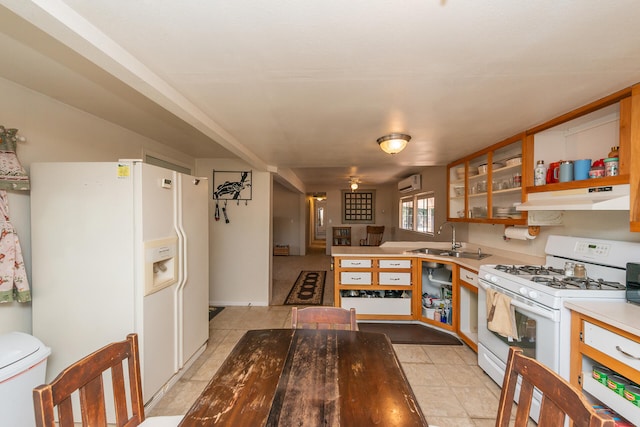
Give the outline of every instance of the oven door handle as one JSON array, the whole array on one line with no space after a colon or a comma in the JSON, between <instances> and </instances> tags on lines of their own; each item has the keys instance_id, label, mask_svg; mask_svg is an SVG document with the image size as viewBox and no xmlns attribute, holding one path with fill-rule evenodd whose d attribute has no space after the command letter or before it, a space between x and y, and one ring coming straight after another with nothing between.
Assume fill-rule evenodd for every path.
<instances>
[{"instance_id":1,"label":"oven door handle","mask_svg":"<svg viewBox=\"0 0 640 427\"><path fill-rule=\"evenodd\" d=\"M545 309L529 305L512 298L511 301L511 305L518 308L522 309L524 311L535 314L547 319L555 321L556 319L556 314L554 311L546 310ZM485 291L491 287L487 285L482 282L482 281L478 281L479 284Z\"/></svg>"},{"instance_id":2,"label":"oven door handle","mask_svg":"<svg viewBox=\"0 0 640 427\"><path fill-rule=\"evenodd\" d=\"M516 300L512 298L511 305L519 308L530 313L533 313L550 320L555 320L554 313L537 307L531 306Z\"/></svg>"}]
</instances>

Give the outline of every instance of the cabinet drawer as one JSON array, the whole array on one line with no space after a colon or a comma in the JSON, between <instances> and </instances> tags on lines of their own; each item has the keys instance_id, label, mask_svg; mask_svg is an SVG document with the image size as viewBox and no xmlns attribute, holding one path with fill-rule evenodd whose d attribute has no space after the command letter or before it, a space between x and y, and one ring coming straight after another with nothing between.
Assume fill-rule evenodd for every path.
<instances>
[{"instance_id":1,"label":"cabinet drawer","mask_svg":"<svg viewBox=\"0 0 640 427\"><path fill-rule=\"evenodd\" d=\"M381 260L383 259L379 260L379 268L382 269L410 269L411 267L411 260Z\"/></svg>"},{"instance_id":2,"label":"cabinet drawer","mask_svg":"<svg viewBox=\"0 0 640 427\"><path fill-rule=\"evenodd\" d=\"M380 272L378 281L379 285L411 285L411 273L397 272Z\"/></svg>"},{"instance_id":3,"label":"cabinet drawer","mask_svg":"<svg viewBox=\"0 0 640 427\"><path fill-rule=\"evenodd\" d=\"M608 355L626 365L640 371L640 343L621 336L615 333L585 321L584 324L584 343Z\"/></svg>"},{"instance_id":4,"label":"cabinet drawer","mask_svg":"<svg viewBox=\"0 0 640 427\"><path fill-rule=\"evenodd\" d=\"M469 284L474 285L477 289L478 285L478 277L477 273L474 272L461 267L459 269L459 279Z\"/></svg>"},{"instance_id":5,"label":"cabinet drawer","mask_svg":"<svg viewBox=\"0 0 640 427\"><path fill-rule=\"evenodd\" d=\"M372 272L340 272L340 281L342 285L372 285Z\"/></svg>"},{"instance_id":6,"label":"cabinet drawer","mask_svg":"<svg viewBox=\"0 0 640 427\"><path fill-rule=\"evenodd\" d=\"M341 300L341 307L346 309L355 308L357 314L368 314L391 315L411 315L411 298L359 298L343 297Z\"/></svg>"},{"instance_id":7,"label":"cabinet drawer","mask_svg":"<svg viewBox=\"0 0 640 427\"><path fill-rule=\"evenodd\" d=\"M345 268L371 268L372 266L372 260L370 259L341 259L340 262L340 267Z\"/></svg>"}]
</instances>

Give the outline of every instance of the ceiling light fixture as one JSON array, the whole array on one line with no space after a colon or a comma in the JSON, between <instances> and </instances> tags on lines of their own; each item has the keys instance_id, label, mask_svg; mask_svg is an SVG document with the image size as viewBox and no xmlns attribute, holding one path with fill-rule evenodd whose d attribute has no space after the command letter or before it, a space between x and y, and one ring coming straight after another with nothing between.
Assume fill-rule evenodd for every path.
<instances>
[{"instance_id":1,"label":"ceiling light fixture","mask_svg":"<svg viewBox=\"0 0 640 427\"><path fill-rule=\"evenodd\" d=\"M357 178L352 176L351 178L350 176L350 187L352 192L358 189L359 185L358 180Z\"/></svg>"},{"instance_id":2,"label":"ceiling light fixture","mask_svg":"<svg viewBox=\"0 0 640 427\"><path fill-rule=\"evenodd\" d=\"M403 150L411 139L410 135L398 133L393 133L388 135L383 136L377 139L377 142L383 151L389 154L396 154Z\"/></svg>"}]
</instances>

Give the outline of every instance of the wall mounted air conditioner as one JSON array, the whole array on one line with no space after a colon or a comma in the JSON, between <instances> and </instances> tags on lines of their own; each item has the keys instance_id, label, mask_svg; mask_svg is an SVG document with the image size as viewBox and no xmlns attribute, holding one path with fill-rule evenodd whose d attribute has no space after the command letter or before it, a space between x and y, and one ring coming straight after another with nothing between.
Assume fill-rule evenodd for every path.
<instances>
[{"instance_id":1,"label":"wall mounted air conditioner","mask_svg":"<svg viewBox=\"0 0 640 427\"><path fill-rule=\"evenodd\" d=\"M398 184L398 190L403 193L421 189L421 174L416 174L402 180Z\"/></svg>"}]
</instances>

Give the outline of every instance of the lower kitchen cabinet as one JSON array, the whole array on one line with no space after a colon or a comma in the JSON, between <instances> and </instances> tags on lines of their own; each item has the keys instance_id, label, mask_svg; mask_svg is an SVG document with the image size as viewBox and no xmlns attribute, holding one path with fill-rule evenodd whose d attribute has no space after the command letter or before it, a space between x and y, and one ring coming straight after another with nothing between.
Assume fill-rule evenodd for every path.
<instances>
[{"instance_id":1,"label":"lower kitchen cabinet","mask_svg":"<svg viewBox=\"0 0 640 427\"><path fill-rule=\"evenodd\" d=\"M640 382L640 335L628 332L636 327L628 328L624 326L624 318L635 322L640 314L640 308L623 302L616 303L600 303L604 311L616 312L622 320L614 325L583 313L570 306L572 310L571 363L570 383L582 389L589 400L607 407L622 417L635 425L640 425L640 407L629 399L636 399L629 391L640 391L637 386ZM636 312L634 317L624 316L631 312Z\"/></svg>"},{"instance_id":2,"label":"lower kitchen cabinet","mask_svg":"<svg viewBox=\"0 0 640 427\"><path fill-rule=\"evenodd\" d=\"M415 313L413 300L416 292L415 267L415 258L382 258L360 257L335 257L334 261L335 295L335 305L344 308L355 308L359 320L411 320L415 318Z\"/></svg>"},{"instance_id":3,"label":"lower kitchen cabinet","mask_svg":"<svg viewBox=\"0 0 640 427\"><path fill-rule=\"evenodd\" d=\"M335 306L346 308L356 308L358 320L412 320L457 333L464 342L477 353L477 272L446 261L421 258L351 256L335 256L334 260Z\"/></svg>"},{"instance_id":4,"label":"lower kitchen cabinet","mask_svg":"<svg viewBox=\"0 0 640 427\"><path fill-rule=\"evenodd\" d=\"M453 285L458 279L458 269L456 264L439 260L438 261L426 259L418 258L417 263L419 266L420 278L418 286L421 296L420 301L415 301L421 305L416 310L419 314L418 320L431 325L447 330L455 332L458 327L458 315L457 311L458 303L458 295Z\"/></svg>"},{"instance_id":5,"label":"lower kitchen cabinet","mask_svg":"<svg viewBox=\"0 0 640 427\"><path fill-rule=\"evenodd\" d=\"M459 271L456 289L458 294L458 306L456 311L459 317L457 333L461 339L475 351L477 352L478 334L478 279L477 272L459 266Z\"/></svg>"}]
</instances>

